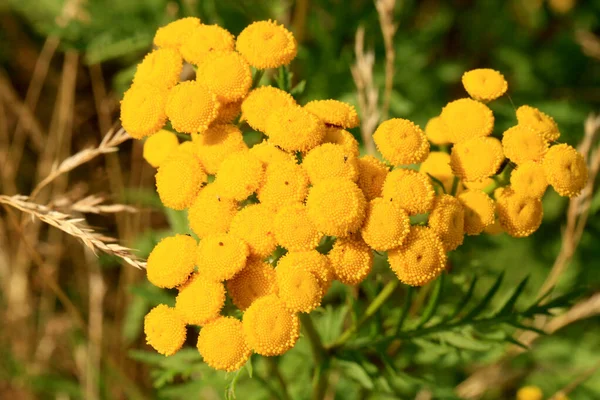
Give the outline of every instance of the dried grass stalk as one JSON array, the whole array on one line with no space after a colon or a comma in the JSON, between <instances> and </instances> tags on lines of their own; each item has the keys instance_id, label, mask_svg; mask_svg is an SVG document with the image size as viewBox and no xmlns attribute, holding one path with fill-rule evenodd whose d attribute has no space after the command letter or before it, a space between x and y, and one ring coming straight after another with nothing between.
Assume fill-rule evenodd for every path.
<instances>
[{"instance_id":1,"label":"dried grass stalk","mask_svg":"<svg viewBox=\"0 0 600 400\"><path fill-rule=\"evenodd\" d=\"M139 209L133 206L122 204L105 204L106 198L99 195L90 195L74 202L66 196L54 200L48 207L52 209L59 209L63 211L69 211L82 213L99 214L108 214L125 212L130 213L135 213L139 212Z\"/></svg>"},{"instance_id":2,"label":"dried grass stalk","mask_svg":"<svg viewBox=\"0 0 600 400\"><path fill-rule=\"evenodd\" d=\"M393 38L396 32L397 28L393 21L394 15L394 11L396 4L396 0L375 0L375 5L379 16L379 20L384 40L386 60L385 69L385 83L384 96L382 110L382 119L386 120L388 117L392 91L393 87L395 52L393 44Z\"/></svg>"}]
</instances>

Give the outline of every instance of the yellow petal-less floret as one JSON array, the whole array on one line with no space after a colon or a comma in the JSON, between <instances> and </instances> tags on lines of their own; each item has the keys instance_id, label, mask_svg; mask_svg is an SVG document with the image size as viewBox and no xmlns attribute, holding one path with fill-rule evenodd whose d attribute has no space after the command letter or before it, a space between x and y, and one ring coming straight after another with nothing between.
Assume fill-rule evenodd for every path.
<instances>
[{"instance_id":1,"label":"yellow petal-less floret","mask_svg":"<svg viewBox=\"0 0 600 400\"><path fill-rule=\"evenodd\" d=\"M452 187L454 176L450 164L450 155L444 152L435 152L430 152L430 153L426 160L421 163L419 171L422 173L433 176L443 184L446 193L450 193Z\"/></svg>"},{"instance_id":2,"label":"yellow petal-less floret","mask_svg":"<svg viewBox=\"0 0 600 400\"><path fill-rule=\"evenodd\" d=\"M462 82L465 89L473 99L484 102L489 102L503 95L507 91L508 85L503 75L497 71L492 69L482 68L484 69L476 69L465 72L462 77Z\"/></svg>"},{"instance_id":3,"label":"yellow petal-less floret","mask_svg":"<svg viewBox=\"0 0 600 400\"><path fill-rule=\"evenodd\" d=\"M493 129L494 123L494 117L492 111L485 105L475 100L464 98L449 103L444 107L440 116L448 128L451 143L459 143L471 139L490 135Z\"/></svg>"},{"instance_id":4,"label":"yellow petal-less floret","mask_svg":"<svg viewBox=\"0 0 600 400\"><path fill-rule=\"evenodd\" d=\"M187 324L198 325L205 325L218 318L225 302L225 289L223 283L208 279L196 274L190 281L190 282L180 289L176 299L176 303L175 308Z\"/></svg>"},{"instance_id":5,"label":"yellow petal-less floret","mask_svg":"<svg viewBox=\"0 0 600 400\"><path fill-rule=\"evenodd\" d=\"M179 132L191 134L205 131L212 122L216 119L220 105L215 94L209 91L208 87L200 82L192 81L186 81L180 83L171 89L168 98L166 108L166 113L174 129Z\"/></svg>"},{"instance_id":6,"label":"yellow petal-less floret","mask_svg":"<svg viewBox=\"0 0 600 400\"><path fill-rule=\"evenodd\" d=\"M413 226L403 245L387 253L391 269L395 272L401 282L413 286L422 286L434 280L442 273L445 268L446 262L446 255L444 251L443 245L440 239L431 228L420 226Z\"/></svg>"},{"instance_id":7,"label":"yellow petal-less floret","mask_svg":"<svg viewBox=\"0 0 600 400\"><path fill-rule=\"evenodd\" d=\"M286 205L304 201L308 192L309 181L308 176L303 168L294 161L271 162L266 169L264 182L257 194L260 202L271 209L276 210Z\"/></svg>"},{"instance_id":8,"label":"yellow petal-less floret","mask_svg":"<svg viewBox=\"0 0 600 400\"><path fill-rule=\"evenodd\" d=\"M243 311L247 309L257 299L276 292L277 288L275 271L273 267L257 258L248 259L246 267L243 269L231 279L227 281L226 285L228 293L236 307Z\"/></svg>"},{"instance_id":9,"label":"yellow petal-less floret","mask_svg":"<svg viewBox=\"0 0 600 400\"><path fill-rule=\"evenodd\" d=\"M282 25L280 25L273 21L269 20L267 21L257 21L247 26L239 35L236 42L236 50L245 57L249 64L258 69L276 68L282 66L287 65L293 60L297 53L297 44L293 34Z\"/></svg>"},{"instance_id":10,"label":"yellow petal-less floret","mask_svg":"<svg viewBox=\"0 0 600 400\"><path fill-rule=\"evenodd\" d=\"M229 234L219 234L217 235L207 236L200 241L197 252L197 257L198 273L206 278L217 281L229 280L245 267L249 252L248 245L242 240Z\"/></svg>"},{"instance_id":11,"label":"yellow petal-less floret","mask_svg":"<svg viewBox=\"0 0 600 400\"><path fill-rule=\"evenodd\" d=\"M319 231L327 235L336 236L345 236L353 232L357 232L361 225L365 217L366 207L366 200L360 188L354 183L348 180L340 178L336 178L323 181L315 185L310 189L306 202L308 211L308 215Z\"/></svg>"},{"instance_id":12,"label":"yellow petal-less floret","mask_svg":"<svg viewBox=\"0 0 600 400\"><path fill-rule=\"evenodd\" d=\"M377 198L370 201L368 206L365 220L361 229L361 235L364 241L373 249L379 251L386 251L400 246L410 230L410 222L408 214L402 209L395 204L382 198Z\"/></svg>"},{"instance_id":13,"label":"yellow petal-less floret","mask_svg":"<svg viewBox=\"0 0 600 400\"><path fill-rule=\"evenodd\" d=\"M196 258L196 242L192 237L185 235L176 235L161 240L154 248L148 257L146 270L148 279L153 285L162 288L173 288L186 282L194 270Z\"/></svg>"},{"instance_id":14,"label":"yellow petal-less floret","mask_svg":"<svg viewBox=\"0 0 600 400\"><path fill-rule=\"evenodd\" d=\"M536 108L525 105L518 108L516 112L516 115L519 125L527 127L531 129L543 137L546 141L551 142L555 141L561 136L557 125L553 118L547 115Z\"/></svg>"},{"instance_id":15,"label":"yellow petal-less floret","mask_svg":"<svg viewBox=\"0 0 600 400\"><path fill-rule=\"evenodd\" d=\"M503 149L505 156L518 165L528 161L533 161L540 162L548 149L548 145L541 135L540 135L533 130L523 125L517 125L504 132L502 140Z\"/></svg>"},{"instance_id":16,"label":"yellow petal-less floret","mask_svg":"<svg viewBox=\"0 0 600 400\"><path fill-rule=\"evenodd\" d=\"M334 178L341 178L350 180L355 182L358 178L358 164L356 156L346 150L340 145L329 143L324 143L310 150L303 160L302 165L310 178L310 182L314 185L324 180Z\"/></svg>"},{"instance_id":17,"label":"yellow petal-less floret","mask_svg":"<svg viewBox=\"0 0 600 400\"><path fill-rule=\"evenodd\" d=\"M291 152L299 151L306 152L320 144L324 138L325 132L325 125L318 117L301 107L297 106L285 106L278 108L271 112L266 122L265 134L269 137L270 142L286 151Z\"/></svg>"},{"instance_id":18,"label":"yellow petal-less floret","mask_svg":"<svg viewBox=\"0 0 600 400\"><path fill-rule=\"evenodd\" d=\"M363 241L354 237L338 238L332 248L328 255L333 270L337 279L344 284L349 285L356 285L362 282L372 270L373 264L373 254L369 246Z\"/></svg>"},{"instance_id":19,"label":"yellow petal-less floret","mask_svg":"<svg viewBox=\"0 0 600 400\"><path fill-rule=\"evenodd\" d=\"M248 92L252 84L252 75L249 66L242 56L235 52L219 52L207 56L198 70L197 79L207 85L210 91L217 95L219 101L224 103L236 101L242 99Z\"/></svg>"},{"instance_id":20,"label":"yellow petal-less floret","mask_svg":"<svg viewBox=\"0 0 600 400\"><path fill-rule=\"evenodd\" d=\"M203 167L208 174L215 175L219 169L224 159L231 155L231 154L249 150L243 139L243 135L239 128L234 125L228 124L213 124L205 131L200 134L193 136L193 142L195 146L197 155Z\"/></svg>"},{"instance_id":21,"label":"yellow petal-less floret","mask_svg":"<svg viewBox=\"0 0 600 400\"><path fill-rule=\"evenodd\" d=\"M190 153L177 151L161 164L156 174L156 185L158 193L162 203L167 207L177 210L182 210L189 207L192 203L203 185L207 182L207 176L201 166L199 159L194 155Z\"/></svg>"},{"instance_id":22,"label":"yellow petal-less floret","mask_svg":"<svg viewBox=\"0 0 600 400\"><path fill-rule=\"evenodd\" d=\"M250 149L250 153L257 158L264 164L267 169L271 163L280 162L288 162L297 163L294 155L285 152L275 146L267 141L264 141L260 143L255 145Z\"/></svg>"},{"instance_id":23,"label":"yellow petal-less floret","mask_svg":"<svg viewBox=\"0 0 600 400\"><path fill-rule=\"evenodd\" d=\"M225 197L231 198L240 201L244 200L258 189L262 185L264 178L264 167L262 162L247 152L238 152L229 155L223 160L220 166L214 183L218 186Z\"/></svg>"},{"instance_id":24,"label":"yellow petal-less floret","mask_svg":"<svg viewBox=\"0 0 600 400\"><path fill-rule=\"evenodd\" d=\"M214 321L204 326L201 330L198 338L197 345L198 350L206 364L215 369L230 372L240 369L248 360L253 353L246 342L241 321L232 317L219 317Z\"/></svg>"},{"instance_id":25,"label":"yellow petal-less floret","mask_svg":"<svg viewBox=\"0 0 600 400\"><path fill-rule=\"evenodd\" d=\"M504 159L504 156L501 142L497 139L492 137L477 137L459 143L453 146L451 154L451 160L450 165L454 174L459 177L467 181L478 181L496 174Z\"/></svg>"},{"instance_id":26,"label":"yellow petal-less floret","mask_svg":"<svg viewBox=\"0 0 600 400\"><path fill-rule=\"evenodd\" d=\"M572 147L566 144L559 144L551 147L545 156L542 163L546 178L548 182L555 190L559 195L571 197L578 195L585 186L588 179L588 169L582 154Z\"/></svg>"},{"instance_id":27,"label":"yellow petal-less floret","mask_svg":"<svg viewBox=\"0 0 600 400\"><path fill-rule=\"evenodd\" d=\"M225 197L221 193L218 187L213 182L202 189L191 205L188 211L188 219L190 227L195 234L202 238L210 235L214 235L224 233L228 231L232 220L237 212L238 206L236 201Z\"/></svg>"},{"instance_id":28,"label":"yellow petal-less floret","mask_svg":"<svg viewBox=\"0 0 600 400\"><path fill-rule=\"evenodd\" d=\"M424 133L419 126L406 119L395 118L382 122L374 133L373 138L378 149L385 159L395 165L405 165L419 163L425 160L429 153L430 146Z\"/></svg>"},{"instance_id":29,"label":"yellow petal-less floret","mask_svg":"<svg viewBox=\"0 0 600 400\"><path fill-rule=\"evenodd\" d=\"M537 198L541 198L544 194L547 188L548 184L542 164L532 161L528 161L521 164L512 172L510 179L510 184L513 190L518 193Z\"/></svg>"},{"instance_id":30,"label":"yellow petal-less floret","mask_svg":"<svg viewBox=\"0 0 600 400\"><path fill-rule=\"evenodd\" d=\"M433 206L435 192L429 177L422 173L413 170L403 169L395 169L388 174L384 182L382 193L382 197L387 201L391 201L411 215L421 214L429 212Z\"/></svg>"},{"instance_id":31,"label":"yellow petal-less floret","mask_svg":"<svg viewBox=\"0 0 600 400\"><path fill-rule=\"evenodd\" d=\"M359 155L359 146L358 142L350 132L344 129L336 127L328 126L325 130L325 135L323 139L323 143L332 143L340 145L348 152L358 157Z\"/></svg>"},{"instance_id":32,"label":"yellow petal-less floret","mask_svg":"<svg viewBox=\"0 0 600 400\"><path fill-rule=\"evenodd\" d=\"M315 100L308 103L304 106L304 108L316 115L326 124L348 129L357 127L360 122L354 106L337 100L329 99L331 100Z\"/></svg>"},{"instance_id":33,"label":"yellow petal-less floret","mask_svg":"<svg viewBox=\"0 0 600 400\"><path fill-rule=\"evenodd\" d=\"M500 223L503 229L510 235L517 238L529 236L538 229L542 222L543 212L542 204L540 199L514 192L511 187L507 187L498 195L496 195L496 211Z\"/></svg>"},{"instance_id":34,"label":"yellow petal-less floret","mask_svg":"<svg viewBox=\"0 0 600 400\"><path fill-rule=\"evenodd\" d=\"M188 17L186 18L182 18L172 22L158 29L154 38L154 44L159 47L163 47L179 49L184 42L200 24L200 19L193 17Z\"/></svg>"},{"instance_id":35,"label":"yellow petal-less floret","mask_svg":"<svg viewBox=\"0 0 600 400\"><path fill-rule=\"evenodd\" d=\"M168 356L175 354L181 348L185 341L186 337L186 326L181 316L177 313L175 309L163 304L160 304L152 309L144 318L144 330L146 337L146 342L151 346L159 353Z\"/></svg>"},{"instance_id":36,"label":"yellow petal-less floret","mask_svg":"<svg viewBox=\"0 0 600 400\"><path fill-rule=\"evenodd\" d=\"M143 146L143 157L152 167L158 168L161 164L169 155L172 152L178 148L179 144L177 137L174 133L166 130L160 130L160 131L146 139Z\"/></svg>"},{"instance_id":37,"label":"yellow petal-less floret","mask_svg":"<svg viewBox=\"0 0 600 400\"><path fill-rule=\"evenodd\" d=\"M225 29L217 25L210 25L200 24L193 29L190 35L186 37L181 46L180 50L183 57L187 62L200 66L207 56L216 52L233 52L235 44L235 39L233 35Z\"/></svg>"},{"instance_id":38,"label":"yellow petal-less floret","mask_svg":"<svg viewBox=\"0 0 600 400\"><path fill-rule=\"evenodd\" d=\"M169 89L177 84L179 80L183 65L183 61L181 56L178 51L170 48L164 48L155 50L147 55L144 59L137 67L133 80L133 84L148 84L157 86L162 88Z\"/></svg>"},{"instance_id":39,"label":"yellow petal-less floret","mask_svg":"<svg viewBox=\"0 0 600 400\"><path fill-rule=\"evenodd\" d=\"M277 268L287 269L288 268L304 270L309 272L318 279L319 283L323 290L323 294L325 294L331 285L334 274L328 257L315 250L309 250L311 251L289 252L278 260Z\"/></svg>"},{"instance_id":40,"label":"yellow petal-less floret","mask_svg":"<svg viewBox=\"0 0 600 400\"><path fill-rule=\"evenodd\" d=\"M316 308L320 306L323 295L323 290L317 278L308 271L302 269L286 267L279 264L276 269L277 284L279 297L285 304L288 310L292 312L301 312L308 313Z\"/></svg>"},{"instance_id":41,"label":"yellow petal-less floret","mask_svg":"<svg viewBox=\"0 0 600 400\"><path fill-rule=\"evenodd\" d=\"M478 235L483 232L485 228L491 225L495 222L495 218L494 214L495 210L495 203L486 193L480 190L468 190L461 193L458 198L464 209L464 230L467 235Z\"/></svg>"},{"instance_id":42,"label":"yellow petal-less floret","mask_svg":"<svg viewBox=\"0 0 600 400\"><path fill-rule=\"evenodd\" d=\"M164 88L160 88L149 84L132 85L125 93L121 105L121 121L124 129L134 138L139 139L153 134L162 129L166 122L167 117L166 108L168 92Z\"/></svg>"},{"instance_id":43,"label":"yellow petal-less floret","mask_svg":"<svg viewBox=\"0 0 600 400\"><path fill-rule=\"evenodd\" d=\"M465 213L462 205L457 198L450 195L443 194L443 195L436 197L433 208L430 213L428 225L438 236L441 240L445 251L450 251L454 250L463 243L465 231L464 228Z\"/></svg>"},{"instance_id":44,"label":"yellow petal-less floret","mask_svg":"<svg viewBox=\"0 0 600 400\"><path fill-rule=\"evenodd\" d=\"M243 101L241 106L242 114L242 120L244 120L254 129L261 132L266 132L266 122L270 115L276 110L282 107L289 107L297 104L290 94L280 89L270 86L262 86L251 91Z\"/></svg>"},{"instance_id":45,"label":"yellow petal-less floret","mask_svg":"<svg viewBox=\"0 0 600 400\"><path fill-rule=\"evenodd\" d=\"M370 155L366 155L358 159L358 178L357 183L368 201L381 196L383 185L389 171L389 168L386 164L375 157Z\"/></svg>"},{"instance_id":46,"label":"yellow petal-less floret","mask_svg":"<svg viewBox=\"0 0 600 400\"><path fill-rule=\"evenodd\" d=\"M427 138L432 144L439 145L446 145L452 142L451 141L449 129L445 123L439 115L430 119L427 123L425 127L425 134Z\"/></svg>"},{"instance_id":47,"label":"yellow petal-less floret","mask_svg":"<svg viewBox=\"0 0 600 400\"><path fill-rule=\"evenodd\" d=\"M543 400L543 392L539 387L535 386L524 386L518 390L516 396L516 400Z\"/></svg>"},{"instance_id":48,"label":"yellow petal-less floret","mask_svg":"<svg viewBox=\"0 0 600 400\"><path fill-rule=\"evenodd\" d=\"M319 244L324 234L317 231L316 227L308 217L308 213L305 205L301 203L296 203L281 207L277 213L274 220L274 233L278 244L289 251L302 251L315 249Z\"/></svg>"},{"instance_id":49,"label":"yellow petal-less floret","mask_svg":"<svg viewBox=\"0 0 600 400\"><path fill-rule=\"evenodd\" d=\"M275 250L277 243L273 231L273 226L274 212L268 207L263 204L253 204L247 206L238 212L231 222L230 233L245 241L249 246L251 255L265 258Z\"/></svg>"},{"instance_id":50,"label":"yellow petal-less floret","mask_svg":"<svg viewBox=\"0 0 600 400\"><path fill-rule=\"evenodd\" d=\"M213 122L213 124L228 124L233 123L236 119L241 113L241 105L243 100L239 100L234 102L222 103L221 102L218 112L217 116Z\"/></svg>"}]
</instances>

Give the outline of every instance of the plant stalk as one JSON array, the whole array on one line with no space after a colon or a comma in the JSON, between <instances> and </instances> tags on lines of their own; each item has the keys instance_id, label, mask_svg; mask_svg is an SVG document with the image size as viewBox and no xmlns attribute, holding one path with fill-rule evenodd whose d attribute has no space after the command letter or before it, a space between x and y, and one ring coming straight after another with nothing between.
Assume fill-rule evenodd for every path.
<instances>
[{"instance_id":1,"label":"plant stalk","mask_svg":"<svg viewBox=\"0 0 600 400\"><path fill-rule=\"evenodd\" d=\"M300 313L299 315L304 333L309 341L313 355L315 365L315 369L313 379L313 387L312 400L320 400L324 398L327 388L329 371L329 362L328 355L323 345L319 334L315 327L309 314Z\"/></svg>"}]
</instances>

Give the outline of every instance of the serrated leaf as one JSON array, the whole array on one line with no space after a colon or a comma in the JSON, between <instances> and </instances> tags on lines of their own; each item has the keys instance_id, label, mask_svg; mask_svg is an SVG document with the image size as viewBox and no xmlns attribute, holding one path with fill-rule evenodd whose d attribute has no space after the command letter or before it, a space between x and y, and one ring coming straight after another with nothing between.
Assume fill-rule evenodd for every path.
<instances>
[{"instance_id":1,"label":"serrated leaf","mask_svg":"<svg viewBox=\"0 0 600 400\"><path fill-rule=\"evenodd\" d=\"M526 276L519 284L508 299L496 314L496 315L500 316L510 314L514 307L519 297L522 293L525 288L527 283L529 279L529 276Z\"/></svg>"},{"instance_id":2,"label":"serrated leaf","mask_svg":"<svg viewBox=\"0 0 600 400\"><path fill-rule=\"evenodd\" d=\"M356 362L352 361L338 360L338 364L343 374L349 378L354 380L358 383L364 388L371 391L374 387L374 383L371 378L362 366Z\"/></svg>"},{"instance_id":3,"label":"serrated leaf","mask_svg":"<svg viewBox=\"0 0 600 400\"><path fill-rule=\"evenodd\" d=\"M446 319L444 320L449 321L457 317L464 308L466 307L470 300L474 292L478 278L474 277L471 282L469 287L465 295L464 295L452 314Z\"/></svg>"},{"instance_id":4,"label":"serrated leaf","mask_svg":"<svg viewBox=\"0 0 600 400\"><path fill-rule=\"evenodd\" d=\"M497 278L493 285L490 288L484 297L462 320L471 320L477 316L485 309L496 293L501 285L504 277L504 270Z\"/></svg>"},{"instance_id":5,"label":"serrated leaf","mask_svg":"<svg viewBox=\"0 0 600 400\"><path fill-rule=\"evenodd\" d=\"M417 329L425 325L431 318L435 313L440 302L445 279L445 275L444 273L436 280L432 295L429 299L428 303L421 319L416 329Z\"/></svg>"},{"instance_id":6,"label":"serrated leaf","mask_svg":"<svg viewBox=\"0 0 600 400\"><path fill-rule=\"evenodd\" d=\"M505 341L516 345L524 349L525 350L529 350L529 347L523 343L519 341L513 337L509 335L505 338Z\"/></svg>"},{"instance_id":7,"label":"serrated leaf","mask_svg":"<svg viewBox=\"0 0 600 400\"><path fill-rule=\"evenodd\" d=\"M447 343L452 346L460 349L476 351L487 351L490 347L488 344L478 341L471 337L466 336L458 333L452 332L444 332L438 335L439 338Z\"/></svg>"},{"instance_id":8,"label":"serrated leaf","mask_svg":"<svg viewBox=\"0 0 600 400\"><path fill-rule=\"evenodd\" d=\"M302 80L297 84L290 90L290 94L295 97L302 95L304 93L306 85L306 80Z\"/></svg>"}]
</instances>

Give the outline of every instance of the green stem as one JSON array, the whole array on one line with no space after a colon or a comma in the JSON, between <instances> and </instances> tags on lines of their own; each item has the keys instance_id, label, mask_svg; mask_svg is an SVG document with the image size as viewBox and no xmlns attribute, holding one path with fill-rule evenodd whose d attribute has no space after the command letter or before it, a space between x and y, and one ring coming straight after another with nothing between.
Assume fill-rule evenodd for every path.
<instances>
[{"instance_id":1,"label":"green stem","mask_svg":"<svg viewBox=\"0 0 600 400\"><path fill-rule=\"evenodd\" d=\"M320 400L324 398L327 388L328 383L329 361L328 356L323 345L319 334L315 327L309 314L300 313L299 315L304 333L309 341L313 355L315 365L315 369L313 379L313 389L312 400Z\"/></svg>"},{"instance_id":2,"label":"green stem","mask_svg":"<svg viewBox=\"0 0 600 400\"><path fill-rule=\"evenodd\" d=\"M284 378L279 369L278 363L276 358L272 357L265 357L269 367L271 374L275 377L278 382L281 389L282 399L287 400L292 400L287 390L287 385Z\"/></svg>"},{"instance_id":3,"label":"green stem","mask_svg":"<svg viewBox=\"0 0 600 400\"><path fill-rule=\"evenodd\" d=\"M252 83L252 88L256 88L260 82L264 74L265 70L255 70Z\"/></svg>"},{"instance_id":4,"label":"green stem","mask_svg":"<svg viewBox=\"0 0 600 400\"><path fill-rule=\"evenodd\" d=\"M404 323L406 320L408 316L410 308L410 306L412 303L412 297L414 290L413 286L408 286L405 299L405 302L402 309L397 326L396 332L396 336L398 336L402 330Z\"/></svg>"},{"instance_id":5,"label":"green stem","mask_svg":"<svg viewBox=\"0 0 600 400\"><path fill-rule=\"evenodd\" d=\"M510 176L515 167L512 163L507 163L501 172L497 175L493 177L494 182L489 185L482 190L486 193L490 194L494 192L497 188L505 186L510 183Z\"/></svg>"},{"instance_id":6,"label":"green stem","mask_svg":"<svg viewBox=\"0 0 600 400\"><path fill-rule=\"evenodd\" d=\"M451 194L453 196L457 195L456 194L458 189L458 185L460 181L458 177L456 176L455 175L452 183Z\"/></svg>"}]
</instances>

